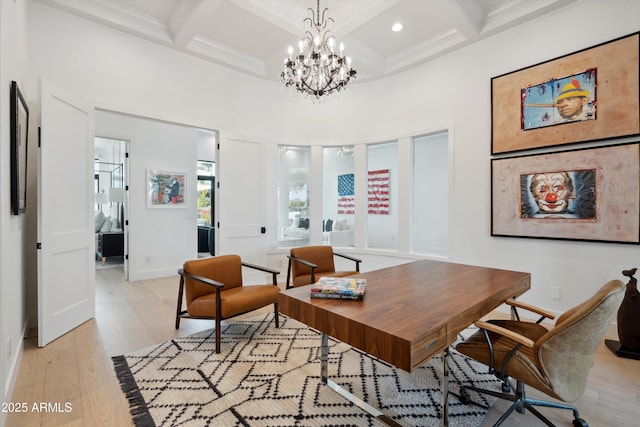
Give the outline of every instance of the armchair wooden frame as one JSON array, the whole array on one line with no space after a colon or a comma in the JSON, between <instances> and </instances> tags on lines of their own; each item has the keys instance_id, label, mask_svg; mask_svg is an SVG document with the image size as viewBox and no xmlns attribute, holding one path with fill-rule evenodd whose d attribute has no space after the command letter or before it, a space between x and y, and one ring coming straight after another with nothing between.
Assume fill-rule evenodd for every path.
<instances>
[{"instance_id":1,"label":"armchair wooden frame","mask_svg":"<svg viewBox=\"0 0 640 427\"><path fill-rule=\"evenodd\" d=\"M221 321L229 317L223 317L221 313L221 294L224 287L224 283L211 279L186 273L183 269L179 269L178 272L180 278L178 300L176 313L175 328L179 329L180 322L181 318L200 319L208 319L215 318L215 327L216 353L220 353L221 331ZM182 310L182 306L184 291L184 285L185 277L195 280L215 288L215 313L210 316L192 316L186 310ZM241 262L242 266L272 274L272 281L273 285L277 286L277 276L280 272L268 268L245 262ZM274 303L274 315L276 327L279 327L279 313L277 299ZM234 317L244 313L237 313L230 317ZM244 312L254 311L253 309Z\"/></svg>"},{"instance_id":2,"label":"armchair wooden frame","mask_svg":"<svg viewBox=\"0 0 640 427\"><path fill-rule=\"evenodd\" d=\"M315 264L300 258L295 257L289 254L287 256L289 260L288 263L287 275L286 286L286 290L294 286L291 283L291 279L292 263L295 262L302 264L310 268L311 272L311 283L315 283L315 270L318 266ZM341 253L333 252L333 255L355 262L356 272L360 272L360 264L363 260Z\"/></svg>"}]
</instances>

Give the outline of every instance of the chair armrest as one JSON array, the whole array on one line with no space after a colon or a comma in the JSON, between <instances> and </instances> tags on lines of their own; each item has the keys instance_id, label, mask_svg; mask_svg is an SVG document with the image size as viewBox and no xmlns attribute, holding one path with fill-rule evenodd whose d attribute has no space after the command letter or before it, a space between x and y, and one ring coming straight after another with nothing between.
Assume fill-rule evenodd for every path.
<instances>
[{"instance_id":1,"label":"chair armrest","mask_svg":"<svg viewBox=\"0 0 640 427\"><path fill-rule=\"evenodd\" d=\"M273 284L277 286L277 281L276 276L281 273L280 272L269 268L245 262L242 262L242 265L246 267L261 271L272 274Z\"/></svg>"},{"instance_id":2,"label":"chair armrest","mask_svg":"<svg viewBox=\"0 0 640 427\"><path fill-rule=\"evenodd\" d=\"M362 260L345 254L334 252L334 255L351 260L351 261L358 262L356 263L362 262Z\"/></svg>"},{"instance_id":3,"label":"chair armrest","mask_svg":"<svg viewBox=\"0 0 640 427\"><path fill-rule=\"evenodd\" d=\"M287 255L288 258L295 262L297 262L307 266L310 268L314 269L317 268L317 265L302 259L291 256L292 255Z\"/></svg>"},{"instance_id":4,"label":"chair armrest","mask_svg":"<svg viewBox=\"0 0 640 427\"><path fill-rule=\"evenodd\" d=\"M356 271L360 272L359 271L359 265L362 261L362 260L345 254L339 253L334 252L334 255L340 257L353 261L356 263Z\"/></svg>"},{"instance_id":5,"label":"chair armrest","mask_svg":"<svg viewBox=\"0 0 640 427\"><path fill-rule=\"evenodd\" d=\"M180 269L179 271L178 269L178 274L184 277L187 277L201 282L208 285L218 288L223 288L224 284L215 280L199 276L194 275L184 272L184 269Z\"/></svg>"},{"instance_id":6,"label":"chair armrest","mask_svg":"<svg viewBox=\"0 0 640 427\"><path fill-rule=\"evenodd\" d=\"M506 299L505 303L513 307L517 307L537 314L543 316L543 318L553 319L555 318L555 314L535 306L513 299L515 298L511 298L507 300Z\"/></svg>"},{"instance_id":7,"label":"chair armrest","mask_svg":"<svg viewBox=\"0 0 640 427\"><path fill-rule=\"evenodd\" d=\"M280 272L269 268L245 262L242 262L242 265L246 267L258 270L272 274L280 274Z\"/></svg>"},{"instance_id":8,"label":"chair armrest","mask_svg":"<svg viewBox=\"0 0 640 427\"><path fill-rule=\"evenodd\" d=\"M535 343L534 341L522 335L510 330L488 322L481 321L477 321L473 324L479 328L502 335L517 342L518 343L529 348L533 347Z\"/></svg>"}]
</instances>

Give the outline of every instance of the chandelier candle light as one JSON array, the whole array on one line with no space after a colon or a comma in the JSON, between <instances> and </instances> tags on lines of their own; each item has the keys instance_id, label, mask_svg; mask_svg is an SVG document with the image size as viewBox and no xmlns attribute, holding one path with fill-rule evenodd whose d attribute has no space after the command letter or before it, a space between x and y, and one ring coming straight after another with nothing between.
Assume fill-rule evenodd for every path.
<instances>
[{"instance_id":1,"label":"chandelier candle light","mask_svg":"<svg viewBox=\"0 0 640 427\"><path fill-rule=\"evenodd\" d=\"M356 78L356 71L351 66L351 58L343 56L344 46L341 42L338 53L336 53L336 40L327 27L330 20L333 25L334 21L331 17L324 19L328 8L324 9L320 16L320 1L318 0L316 12L309 8L310 15L303 22L309 22L310 29L305 31L304 37L299 43L299 53L294 57L292 47L288 47L288 56L285 60L281 79L285 86L303 94L314 102L320 101L322 97L336 94L345 88L351 78Z\"/></svg>"}]
</instances>

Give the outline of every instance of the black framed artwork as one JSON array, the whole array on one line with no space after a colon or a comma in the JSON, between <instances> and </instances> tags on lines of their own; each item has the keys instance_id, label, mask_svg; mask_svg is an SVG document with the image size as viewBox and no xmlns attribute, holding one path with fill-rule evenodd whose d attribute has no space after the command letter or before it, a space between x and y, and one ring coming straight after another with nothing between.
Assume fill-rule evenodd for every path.
<instances>
[{"instance_id":1,"label":"black framed artwork","mask_svg":"<svg viewBox=\"0 0 640 427\"><path fill-rule=\"evenodd\" d=\"M492 160L492 214L491 235L609 242L639 244L640 240L640 143L627 144L497 159Z\"/></svg>"},{"instance_id":2,"label":"black framed artwork","mask_svg":"<svg viewBox=\"0 0 640 427\"><path fill-rule=\"evenodd\" d=\"M11 148L11 209L14 216L26 212L27 194L27 158L28 138L29 108L16 82L12 80L10 92L10 126Z\"/></svg>"},{"instance_id":3,"label":"black framed artwork","mask_svg":"<svg viewBox=\"0 0 640 427\"><path fill-rule=\"evenodd\" d=\"M640 34L639 32L499 76L491 78L492 116L492 131L491 154L501 154L537 148L546 148L564 145L638 135L640 131Z\"/></svg>"}]
</instances>

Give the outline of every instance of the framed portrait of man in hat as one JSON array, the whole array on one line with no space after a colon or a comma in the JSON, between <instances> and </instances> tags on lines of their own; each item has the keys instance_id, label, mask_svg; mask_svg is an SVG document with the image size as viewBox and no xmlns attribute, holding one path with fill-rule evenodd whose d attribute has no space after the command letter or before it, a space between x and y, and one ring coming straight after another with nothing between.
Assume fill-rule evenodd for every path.
<instances>
[{"instance_id":1,"label":"framed portrait of man in hat","mask_svg":"<svg viewBox=\"0 0 640 427\"><path fill-rule=\"evenodd\" d=\"M522 114L521 121L521 129L525 131L538 128L587 120L595 120L597 116L596 83L597 69L593 68L583 72L566 77L551 80L521 89Z\"/></svg>"},{"instance_id":2,"label":"framed portrait of man in hat","mask_svg":"<svg viewBox=\"0 0 640 427\"><path fill-rule=\"evenodd\" d=\"M491 78L491 102L492 122L491 155L579 143L640 135L640 31L632 34L534 65Z\"/></svg>"}]
</instances>

